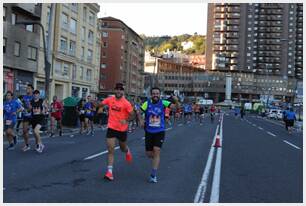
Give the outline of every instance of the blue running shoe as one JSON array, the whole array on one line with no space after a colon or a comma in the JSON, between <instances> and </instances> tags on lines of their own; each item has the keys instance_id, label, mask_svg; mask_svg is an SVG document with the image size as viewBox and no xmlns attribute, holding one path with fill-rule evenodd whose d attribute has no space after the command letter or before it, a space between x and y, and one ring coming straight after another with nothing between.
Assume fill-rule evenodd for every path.
<instances>
[{"instance_id":1,"label":"blue running shoe","mask_svg":"<svg viewBox=\"0 0 306 206\"><path fill-rule=\"evenodd\" d=\"M157 183L157 177L155 176L151 176L150 174L149 181L151 183Z\"/></svg>"}]
</instances>

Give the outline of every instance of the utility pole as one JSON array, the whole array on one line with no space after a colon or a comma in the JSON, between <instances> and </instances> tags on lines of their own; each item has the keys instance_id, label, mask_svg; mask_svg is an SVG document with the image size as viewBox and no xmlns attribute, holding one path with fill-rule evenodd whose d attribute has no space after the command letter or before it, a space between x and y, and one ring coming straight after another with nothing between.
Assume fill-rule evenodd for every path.
<instances>
[{"instance_id":1,"label":"utility pole","mask_svg":"<svg viewBox=\"0 0 306 206\"><path fill-rule=\"evenodd\" d=\"M46 79L46 84L48 84L48 88L50 88L50 83L52 80L50 82L50 77L51 73L53 78L53 67L51 67L52 63L52 53L51 51L53 50L52 45L53 33L54 35L53 26L53 19L55 8L54 9L55 5L54 3L51 3L50 12L48 22L49 22L48 27L47 45L47 59L50 65L49 72L49 73L48 77L44 78ZM46 90L46 97L47 99L50 95L50 91L48 90L50 89ZM46 74L47 76L47 73Z\"/></svg>"}]
</instances>

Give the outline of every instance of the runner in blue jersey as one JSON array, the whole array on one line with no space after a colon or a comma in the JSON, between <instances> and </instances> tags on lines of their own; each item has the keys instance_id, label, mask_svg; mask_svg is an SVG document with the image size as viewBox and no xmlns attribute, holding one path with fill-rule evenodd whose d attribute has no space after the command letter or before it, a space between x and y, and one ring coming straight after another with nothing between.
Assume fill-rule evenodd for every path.
<instances>
[{"instance_id":1,"label":"runner in blue jersey","mask_svg":"<svg viewBox=\"0 0 306 206\"><path fill-rule=\"evenodd\" d=\"M24 108L22 115L22 122L23 132L24 142L25 144L23 148L22 149L24 152L30 150L29 141L29 125L31 124L32 118L31 106L30 102L32 101L33 97L33 93L34 87L30 84L28 84L26 90L26 92L27 94L23 96L22 100Z\"/></svg>"},{"instance_id":2,"label":"runner in blue jersey","mask_svg":"<svg viewBox=\"0 0 306 206\"><path fill-rule=\"evenodd\" d=\"M177 98L174 99L175 105L168 101L160 99L160 89L156 87L151 89L151 99L147 100L142 104L141 109L145 114L145 124L139 111L137 114L140 123L145 129L145 147L147 156L152 159L152 170L149 179L149 181L153 183L157 183L157 171L160 161L160 152L165 136L165 108L168 107L175 108L173 107L178 107L178 102Z\"/></svg>"},{"instance_id":3,"label":"runner in blue jersey","mask_svg":"<svg viewBox=\"0 0 306 206\"><path fill-rule=\"evenodd\" d=\"M4 128L9 144L10 145L6 148L9 150L13 150L17 142L17 138L14 133L14 127L16 123L17 119L17 112L20 112L22 109L21 105L15 100L13 100L13 93L10 91L9 90L6 94L6 101L5 101L3 106L4 114Z\"/></svg>"},{"instance_id":4,"label":"runner in blue jersey","mask_svg":"<svg viewBox=\"0 0 306 206\"><path fill-rule=\"evenodd\" d=\"M87 135L91 134L92 136L94 135L93 120L95 107L92 100L90 94L87 98L88 101L86 102L84 106L85 112L85 127L87 130ZM89 125L90 123L91 131L89 131L89 130Z\"/></svg>"}]
</instances>

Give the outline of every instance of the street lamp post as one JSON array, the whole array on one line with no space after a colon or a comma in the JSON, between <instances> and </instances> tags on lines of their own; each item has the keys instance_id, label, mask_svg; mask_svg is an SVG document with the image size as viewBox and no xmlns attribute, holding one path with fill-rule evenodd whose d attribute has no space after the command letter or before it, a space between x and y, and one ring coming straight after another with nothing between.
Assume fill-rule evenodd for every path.
<instances>
[{"instance_id":1,"label":"street lamp post","mask_svg":"<svg viewBox=\"0 0 306 206\"><path fill-rule=\"evenodd\" d=\"M45 98L48 99L49 91L50 72L50 69L51 65L47 58L47 50L46 46L45 33L44 26L39 22L16 22L16 24L21 24L26 26L27 25L35 25L35 24L40 26L42 30L43 40L44 53L45 71Z\"/></svg>"}]
</instances>

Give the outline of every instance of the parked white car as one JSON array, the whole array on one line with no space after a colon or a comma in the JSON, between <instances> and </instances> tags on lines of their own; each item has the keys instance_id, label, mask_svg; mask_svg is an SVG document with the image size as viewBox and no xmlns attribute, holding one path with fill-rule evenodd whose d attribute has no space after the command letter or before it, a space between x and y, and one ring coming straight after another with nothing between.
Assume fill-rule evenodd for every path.
<instances>
[{"instance_id":1,"label":"parked white car","mask_svg":"<svg viewBox=\"0 0 306 206\"><path fill-rule=\"evenodd\" d=\"M282 110L276 109L271 109L268 113L267 117L273 119L281 120L283 117Z\"/></svg>"}]
</instances>

